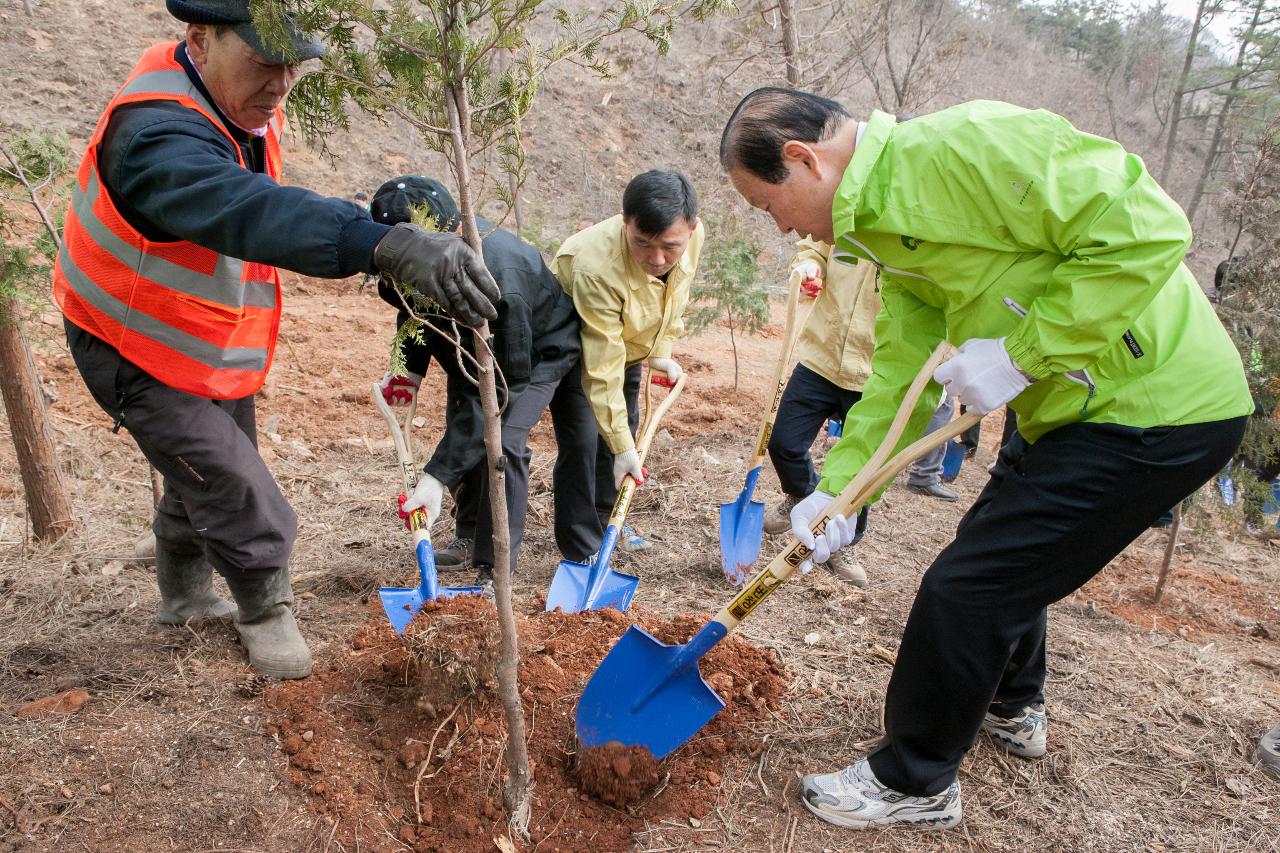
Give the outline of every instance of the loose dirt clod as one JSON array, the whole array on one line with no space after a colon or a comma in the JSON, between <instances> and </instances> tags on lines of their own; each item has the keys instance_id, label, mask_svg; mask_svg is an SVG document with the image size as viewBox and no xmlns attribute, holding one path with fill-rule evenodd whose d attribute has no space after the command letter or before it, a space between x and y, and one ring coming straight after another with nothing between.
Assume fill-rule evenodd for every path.
<instances>
[{"instance_id":1,"label":"loose dirt clod","mask_svg":"<svg viewBox=\"0 0 1280 853\"><path fill-rule=\"evenodd\" d=\"M312 811L337 818L335 838L348 848L382 849L389 835L418 851L492 851L494 836L506 834L503 802L505 717L481 663L492 660L496 626L490 602L470 597L439 601L424 608L401 642L378 609L352 640L352 651L308 680L282 684L266 692L267 703L280 715L274 733L289 761L289 779L309 794ZM530 832L540 851L625 850L645 823L706 817L716 805L721 778L753 751L748 732L765 720L786 689L783 669L774 656L736 637L727 638L703 658L702 669L726 702L726 708L684 747L657 763L646 749L609 745L586 755L579 749L574 733L574 711L583 686L620 635L635 620L665 642L686 642L703 623L700 615L664 620L634 608L625 615L612 610L573 614L528 611L517 615L521 640L520 681L536 790Z\"/></svg>"},{"instance_id":2,"label":"loose dirt clod","mask_svg":"<svg viewBox=\"0 0 1280 853\"><path fill-rule=\"evenodd\" d=\"M612 740L600 747L582 749L578 754L576 773L584 791L608 803L621 807L625 807L636 802L656 787L660 779L658 762L647 748L642 746L629 747Z\"/></svg>"}]
</instances>

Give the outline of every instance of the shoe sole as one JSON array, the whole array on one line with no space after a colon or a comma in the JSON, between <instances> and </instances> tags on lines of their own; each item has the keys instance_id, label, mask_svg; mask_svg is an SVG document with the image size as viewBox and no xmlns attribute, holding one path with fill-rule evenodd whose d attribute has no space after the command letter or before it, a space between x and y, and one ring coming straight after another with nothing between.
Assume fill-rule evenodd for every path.
<instances>
[{"instance_id":1,"label":"shoe sole","mask_svg":"<svg viewBox=\"0 0 1280 853\"><path fill-rule=\"evenodd\" d=\"M861 820L846 817L842 814L825 811L809 802L808 798L801 794L801 801L808 810L820 819L831 824L853 829L866 829L900 824L922 829L947 829L955 827L961 822L963 814L962 809L958 808L955 813L933 817L908 818L904 817L888 817L870 820Z\"/></svg>"},{"instance_id":2,"label":"shoe sole","mask_svg":"<svg viewBox=\"0 0 1280 853\"><path fill-rule=\"evenodd\" d=\"M1009 753L1018 757L1028 759L1034 759L1042 757L1047 753L1047 745L1029 746L1024 742L1016 739L997 731L989 729L984 729L989 737L996 746Z\"/></svg>"}]
</instances>

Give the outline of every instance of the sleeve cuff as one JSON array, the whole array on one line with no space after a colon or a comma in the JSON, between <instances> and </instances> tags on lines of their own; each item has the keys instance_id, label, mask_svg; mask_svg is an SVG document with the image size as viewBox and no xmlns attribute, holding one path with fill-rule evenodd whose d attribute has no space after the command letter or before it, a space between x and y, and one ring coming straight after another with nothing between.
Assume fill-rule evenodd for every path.
<instances>
[{"instance_id":1,"label":"sleeve cuff","mask_svg":"<svg viewBox=\"0 0 1280 853\"><path fill-rule=\"evenodd\" d=\"M438 463L433 459L422 469L423 473L429 474L441 483L446 489L451 490L456 487L461 480L461 476L442 464Z\"/></svg>"},{"instance_id":2,"label":"sleeve cuff","mask_svg":"<svg viewBox=\"0 0 1280 853\"><path fill-rule=\"evenodd\" d=\"M370 273L378 272L373 260L374 249L386 233L390 231L390 227L363 217L357 217L349 222L342 231L338 244L338 261L343 277L363 272Z\"/></svg>"},{"instance_id":3,"label":"sleeve cuff","mask_svg":"<svg viewBox=\"0 0 1280 853\"><path fill-rule=\"evenodd\" d=\"M624 430L619 432L612 432L604 435L606 443L610 450L615 456L630 450L635 449L634 438L628 430Z\"/></svg>"},{"instance_id":4,"label":"sleeve cuff","mask_svg":"<svg viewBox=\"0 0 1280 853\"><path fill-rule=\"evenodd\" d=\"M1027 376L1036 380L1048 378L1053 372L1045 360L1017 335L1006 337L1004 343L1005 348L1010 358L1018 369Z\"/></svg>"},{"instance_id":5,"label":"sleeve cuff","mask_svg":"<svg viewBox=\"0 0 1280 853\"><path fill-rule=\"evenodd\" d=\"M673 340L665 339L656 343L651 350L649 358L662 358L671 359L673 351Z\"/></svg>"}]
</instances>

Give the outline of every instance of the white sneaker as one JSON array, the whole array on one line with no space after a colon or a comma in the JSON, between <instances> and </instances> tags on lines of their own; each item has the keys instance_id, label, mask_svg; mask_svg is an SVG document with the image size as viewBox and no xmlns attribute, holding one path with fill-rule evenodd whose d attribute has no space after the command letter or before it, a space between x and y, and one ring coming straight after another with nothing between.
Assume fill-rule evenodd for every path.
<instances>
[{"instance_id":1,"label":"white sneaker","mask_svg":"<svg viewBox=\"0 0 1280 853\"><path fill-rule=\"evenodd\" d=\"M1047 730L1047 719L1044 704L1035 704L1022 709L1020 713L1011 718L1002 717L989 712L985 716L982 726L997 746L1015 755L1025 758L1038 758L1046 754Z\"/></svg>"},{"instance_id":2,"label":"white sneaker","mask_svg":"<svg viewBox=\"0 0 1280 853\"><path fill-rule=\"evenodd\" d=\"M950 828L961 822L962 812L959 783L954 781L945 791L933 796L913 796L894 791L878 781L865 758L840 771L824 774L811 774L804 777L800 787L802 803L820 819L836 825L858 829L902 823L934 828Z\"/></svg>"}]
</instances>

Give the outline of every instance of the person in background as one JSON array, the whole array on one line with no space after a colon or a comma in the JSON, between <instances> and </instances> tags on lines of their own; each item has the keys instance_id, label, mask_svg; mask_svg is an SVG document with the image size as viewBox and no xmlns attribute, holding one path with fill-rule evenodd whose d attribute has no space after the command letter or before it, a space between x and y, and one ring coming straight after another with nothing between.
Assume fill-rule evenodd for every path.
<instances>
[{"instance_id":1,"label":"person in background","mask_svg":"<svg viewBox=\"0 0 1280 853\"><path fill-rule=\"evenodd\" d=\"M943 483L943 469L948 443L940 446L917 460L909 468L907 486L910 491L948 502L956 502L959 497L956 492ZM925 435L943 428L953 420L955 410L955 402L949 395L943 395L942 401L931 417L925 429Z\"/></svg>"},{"instance_id":2,"label":"person in background","mask_svg":"<svg viewBox=\"0 0 1280 853\"><path fill-rule=\"evenodd\" d=\"M565 382L576 370L580 350L579 327L573 304L543 261L537 248L480 218L483 260L501 289L497 318L492 325L494 358L501 373L502 437L511 561L514 572L527 518L530 461L529 432L549 409L559 451L553 477L556 541L566 559L584 560L596 547L593 524L585 523L566 503L577 487L578 470L560 459L575 460L595 453L595 424L578 416L578 397ZM476 371L461 366L454 342L433 329L423 327L421 343L411 338L404 343L405 374L383 377L383 397L394 406L413 402L432 359L447 375L444 430L413 492L401 506L404 514L423 506L432 522L439 516L444 491L452 493L456 512L454 537L434 554L440 570L465 570L475 566L479 586L491 582L494 563L493 526L489 500L487 457L483 441L484 417L478 386L467 377ZM415 210L424 208L439 231L454 232L459 226L459 209L445 185L428 176L406 175L386 181L375 194L371 208L374 220L387 224L411 221ZM392 283L383 281L378 291L384 300L398 309L397 329L411 319ZM449 334L449 319L433 311L424 318ZM470 329L458 327L464 351L474 352Z\"/></svg>"},{"instance_id":3,"label":"person in background","mask_svg":"<svg viewBox=\"0 0 1280 853\"><path fill-rule=\"evenodd\" d=\"M593 458L581 460L582 481L572 498L581 504L583 516L592 511L598 523L598 545L624 476L631 475L639 485L645 478L635 446L642 365L646 360L651 371L675 383L684 372L673 356L674 343L684 330L684 316L704 239L704 229L698 217L698 197L688 178L678 172L651 170L632 178L623 193L621 214L578 231L565 240L552 262L551 269L573 301L581 321L582 350L580 380L566 379L566 383L581 391L581 412L595 420L601 438ZM619 546L626 551L648 551L650 543L629 526L620 531Z\"/></svg>"},{"instance_id":4,"label":"person in background","mask_svg":"<svg viewBox=\"0 0 1280 853\"><path fill-rule=\"evenodd\" d=\"M876 267L849 257L833 257L831 245L805 238L796 243L797 252L791 262L791 276L801 278L802 293L816 300L798 340L798 359L782 396L767 447L783 493L782 499L770 507L764 522L765 533L778 534L790 531L790 511L813 492L819 480L809 449L826 419L843 420L852 405L860 399L863 386L869 376L876 315L880 307ZM826 564L836 575L861 588L868 584L865 571L851 552L834 557ZM860 539L867 527L868 511L865 507L858 517L856 538Z\"/></svg>"}]
</instances>

